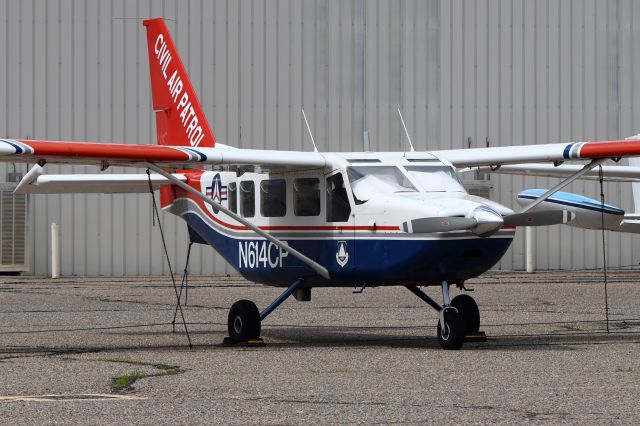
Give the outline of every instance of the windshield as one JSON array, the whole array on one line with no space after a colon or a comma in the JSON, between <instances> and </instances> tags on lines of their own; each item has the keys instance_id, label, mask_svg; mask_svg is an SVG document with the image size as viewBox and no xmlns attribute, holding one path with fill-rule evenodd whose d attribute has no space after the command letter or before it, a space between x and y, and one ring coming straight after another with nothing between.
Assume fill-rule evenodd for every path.
<instances>
[{"instance_id":1,"label":"windshield","mask_svg":"<svg viewBox=\"0 0 640 426\"><path fill-rule=\"evenodd\" d=\"M457 175L451 167L447 166L404 166L411 180L416 183L422 191L431 192L465 192L464 188L459 180Z\"/></svg>"},{"instance_id":2,"label":"windshield","mask_svg":"<svg viewBox=\"0 0 640 426\"><path fill-rule=\"evenodd\" d=\"M406 192L417 192L417 190L397 166L357 166L355 167L348 167L347 171L352 190L357 199L363 201L370 199L374 194L384 194Z\"/></svg>"}]
</instances>

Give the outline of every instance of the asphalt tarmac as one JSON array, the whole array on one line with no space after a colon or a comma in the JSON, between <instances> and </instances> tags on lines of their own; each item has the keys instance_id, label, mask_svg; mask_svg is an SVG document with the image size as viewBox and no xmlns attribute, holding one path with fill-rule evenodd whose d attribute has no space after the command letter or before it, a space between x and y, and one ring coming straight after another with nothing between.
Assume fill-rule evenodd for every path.
<instances>
[{"instance_id":1,"label":"asphalt tarmac","mask_svg":"<svg viewBox=\"0 0 640 426\"><path fill-rule=\"evenodd\" d=\"M111 278L76 278L0 277L0 424L171 424L454 423L501 423L638 424L640 411L640 270L609 271L609 329L606 333L603 271L524 273L491 273L468 283L481 309L482 329L488 337L486 342L468 343L459 351L442 351L436 339L437 313L404 288L371 288L358 295L347 289L314 289L311 302L288 300L263 323L264 347L231 347L220 344L226 334L228 308L236 299L251 299L263 308L279 294L279 290L249 283L237 277L191 277L184 314L193 347L191 351L179 314L172 333L175 293L167 277ZM427 290L437 300L442 299L436 287Z\"/></svg>"}]
</instances>

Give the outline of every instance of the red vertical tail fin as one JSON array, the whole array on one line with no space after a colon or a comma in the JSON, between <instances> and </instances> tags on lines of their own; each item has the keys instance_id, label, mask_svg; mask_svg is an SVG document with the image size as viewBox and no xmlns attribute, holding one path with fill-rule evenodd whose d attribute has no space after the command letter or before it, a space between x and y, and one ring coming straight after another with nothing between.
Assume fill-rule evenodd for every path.
<instances>
[{"instance_id":1,"label":"red vertical tail fin","mask_svg":"<svg viewBox=\"0 0 640 426\"><path fill-rule=\"evenodd\" d=\"M215 147L215 138L210 128L188 76L172 40L165 22L161 17L142 21L147 31L148 52L152 92L153 108L156 113L157 143L161 145L173 145L197 147Z\"/></svg>"}]
</instances>

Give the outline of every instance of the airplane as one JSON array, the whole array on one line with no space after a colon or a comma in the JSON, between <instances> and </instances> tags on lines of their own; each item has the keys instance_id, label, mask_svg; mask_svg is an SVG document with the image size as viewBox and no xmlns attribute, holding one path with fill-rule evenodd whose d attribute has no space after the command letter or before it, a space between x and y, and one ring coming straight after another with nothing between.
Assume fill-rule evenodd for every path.
<instances>
[{"instance_id":1,"label":"airplane","mask_svg":"<svg viewBox=\"0 0 640 426\"><path fill-rule=\"evenodd\" d=\"M586 229L604 229L609 231L636 234L640 233L640 157L628 157L629 166L615 165L603 165L584 174L581 178L587 180L601 180L609 182L631 182L634 207L634 212L628 213L621 208L578 194L559 191L531 209L532 211L541 210L565 210L574 214L572 219L566 222L565 225ZM489 171L500 174L561 178L565 178L579 171L583 166L576 164L565 164L560 161L553 164L513 164L490 168L485 166L466 168L462 172L475 171ZM531 188L524 190L517 194L516 201L521 206L526 206L548 189ZM640 134L625 139L632 140L640 138Z\"/></svg>"},{"instance_id":2,"label":"airplane","mask_svg":"<svg viewBox=\"0 0 640 426\"><path fill-rule=\"evenodd\" d=\"M543 226L566 223L585 213L579 210L532 210L570 183L609 159L640 155L640 139L514 146L419 152L412 149L404 152L335 152L240 149L217 143L162 17L142 21L146 30L153 106L156 120L157 145L101 143L13 139L0 139L0 161L36 163L15 189L23 193L84 192L145 192L159 189L162 210L184 218L194 242L211 245L247 280L285 289L279 297L261 311L250 300L239 300L231 306L228 317L229 342L240 343L260 338L263 321L292 295L299 301L309 301L314 287L354 287L403 286L438 312L437 340L443 349L460 349L468 336L480 330L480 311L474 299L465 293L450 297L450 285L465 291L465 282L486 272L502 258L512 242L517 226ZM569 159L581 159L589 162L552 189L542 192L519 212L493 201L466 193L456 169L481 166L494 167L511 164L560 162ZM104 175L98 174L45 176L44 167L49 163L96 165L103 170L113 165L146 168L149 174ZM440 286L443 303L438 303L423 291L422 286Z\"/></svg>"}]
</instances>

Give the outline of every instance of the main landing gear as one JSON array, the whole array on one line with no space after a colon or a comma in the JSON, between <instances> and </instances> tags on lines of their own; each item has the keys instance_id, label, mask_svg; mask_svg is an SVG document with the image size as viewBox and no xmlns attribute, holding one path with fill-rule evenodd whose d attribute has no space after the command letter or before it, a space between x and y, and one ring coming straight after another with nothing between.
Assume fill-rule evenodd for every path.
<instances>
[{"instance_id":1,"label":"main landing gear","mask_svg":"<svg viewBox=\"0 0 640 426\"><path fill-rule=\"evenodd\" d=\"M256 305L252 301L246 300L239 300L233 304L229 312L228 321L228 327L229 339L231 343L245 342L259 338L261 330L261 322L260 313Z\"/></svg>"},{"instance_id":2,"label":"main landing gear","mask_svg":"<svg viewBox=\"0 0 640 426\"><path fill-rule=\"evenodd\" d=\"M304 278L298 278L273 302L260 313L255 303L248 300L241 300L234 303L229 311L228 322L228 329L229 337L224 341L232 344L245 343L252 343L260 338L261 328L261 322L291 295L304 282Z\"/></svg>"},{"instance_id":3,"label":"main landing gear","mask_svg":"<svg viewBox=\"0 0 640 426\"><path fill-rule=\"evenodd\" d=\"M441 306L416 286L406 286L409 290L440 313L437 330L438 341L443 349L454 350L461 348L467 338L471 335L478 335L480 324L480 316L478 306L472 297L465 294L458 295L451 300L449 296L449 283L445 281L441 283L444 304ZM229 311L228 322L228 329L229 337L225 339L226 343L238 344L242 343L255 344L263 344L260 339L261 327L261 322L281 304L303 284L305 278L298 278L277 298L266 308L260 313L255 303L248 300L241 300L234 303Z\"/></svg>"},{"instance_id":4,"label":"main landing gear","mask_svg":"<svg viewBox=\"0 0 640 426\"><path fill-rule=\"evenodd\" d=\"M461 348L465 340L465 336L479 333L480 323L480 317L478 305L473 298L465 294L458 295L452 301L449 296L449 284L445 280L441 285L444 304L441 306L416 286L406 286L409 290L439 312L439 318L437 330L438 341L443 349L454 350Z\"/></svg>"}]
</instances>

